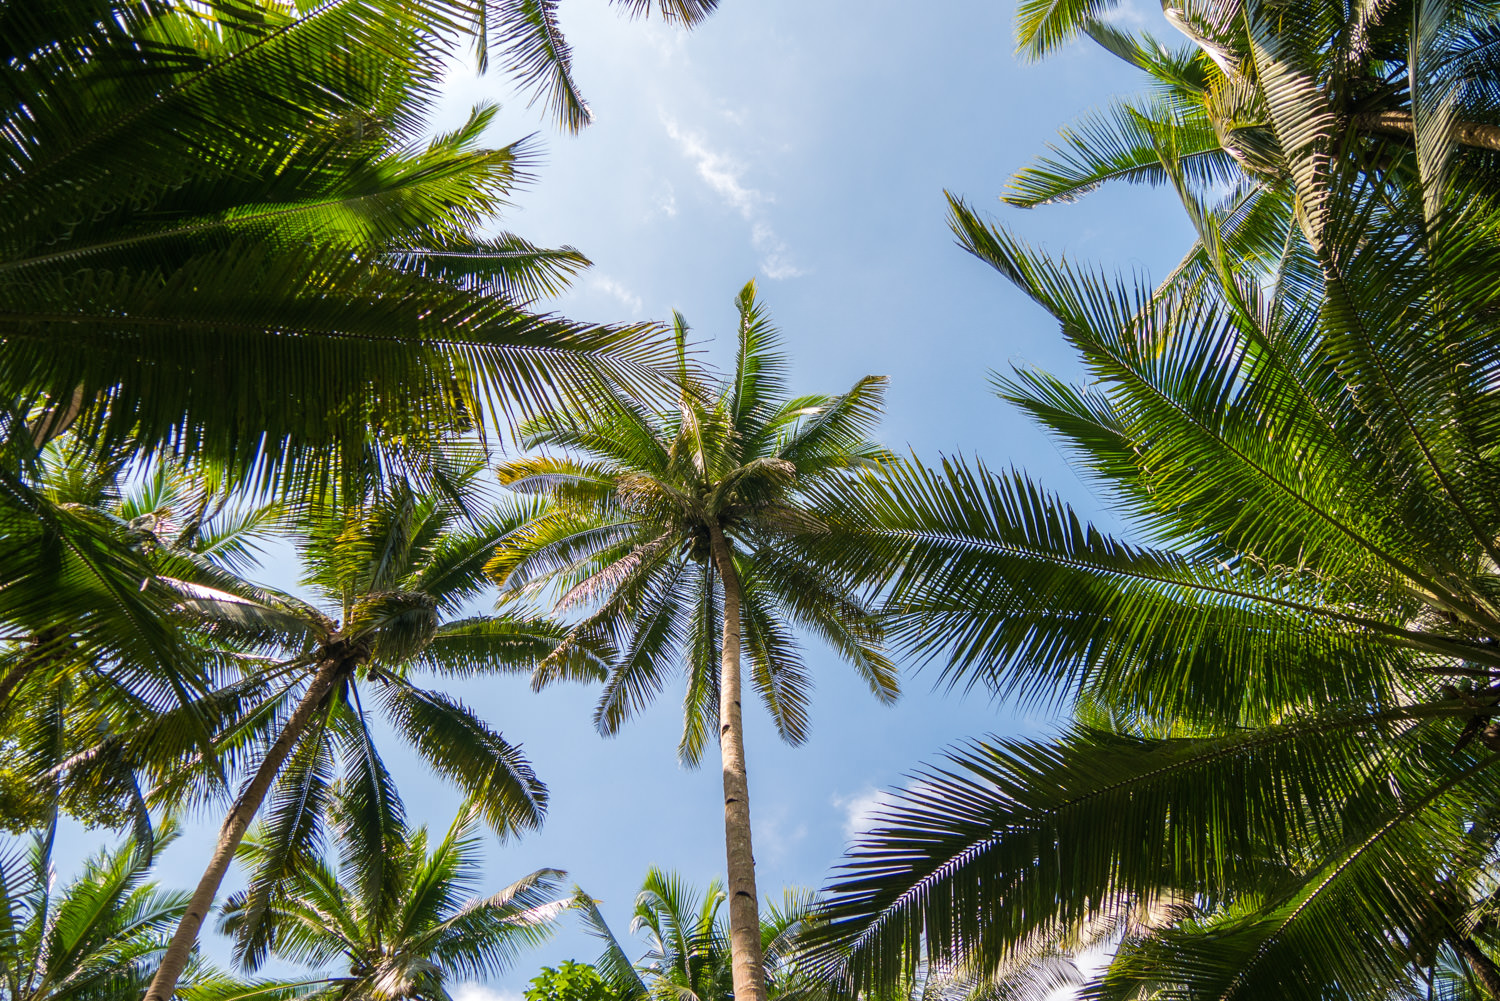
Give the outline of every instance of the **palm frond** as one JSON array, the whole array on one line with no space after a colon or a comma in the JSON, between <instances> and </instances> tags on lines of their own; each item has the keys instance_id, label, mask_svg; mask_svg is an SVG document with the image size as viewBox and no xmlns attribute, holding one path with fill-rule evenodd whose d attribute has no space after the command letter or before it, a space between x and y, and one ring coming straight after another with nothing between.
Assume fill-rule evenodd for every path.
<instances>
[{"instance_id":1,"label":"palm frond","mask_svg":"<svg viewBox=\"0 0 1500 1001\"><path fill-rule=\"evenodd\" d=\"M478 804L481 814L497 833L504 835L539 826L546 809L549 794L518 747L509 743L457 701L445 695L420 689L394 676L382 687L381 696L385 710L397 729L434 770L456 784Z\"/></svg>"}]
</instances>

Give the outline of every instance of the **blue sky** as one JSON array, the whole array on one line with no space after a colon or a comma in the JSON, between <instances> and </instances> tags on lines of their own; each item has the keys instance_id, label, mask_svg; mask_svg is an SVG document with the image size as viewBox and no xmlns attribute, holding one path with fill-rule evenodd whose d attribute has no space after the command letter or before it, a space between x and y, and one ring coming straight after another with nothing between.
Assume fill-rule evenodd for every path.
<instances>
[{"instance_id":1,"label":"blue sky","mask_svg":"<svg viewBox=\"0 0 1500 1001\"><path fill-rule=\"evenodd\" d=\"M458 67L444 83L438 126L461 119L478 100L505 103L493 136L498 144L534 132L544 156L502 226L537 242L577 246L596 263L553 308L575 318L599 321L663 319L678 308L703 339L732 332L732 295L752 276L784 335L795 392L839 391L869 372L892 377L884 441L928 458L956 451L1026 468L1093 514L1101 504L1048 441L990 395L986 374L1015 362L1074 376L1077 367L1048 319L997 275L956 248L945 224L944 188L962 195L1048 249L1113 269L1164 275L1191 240L1175 201L1161 192L1134 187L1105 190L1074 204L1020 212L995 200L1007 180L1068 120L1140 84L1132 70L1089 44L1074 45L1046 62L1028 65L1013 54L1011 4L968 0L923 4L876 0L723 0L720 12L689 35L654 22L627 22L601 0L563 0L561 18L597 122L577 137L561 135L496 72L480 79ZM648 865L669 866L704 885L724 867L717 760L692 773L675 763L680 692L674 691L618 738L603 741L589 725L593 694L580 688L533 694L518 678L467 682L458 693L528 752L554 798L545 831L494 849L488 874L494 888L540 865L563 868L594 896L623 938L635 890ZM759 875L764 899L790 884L819 886L882 790L966 735L1042 731L1046 709L997 706L982 695L934 693L931 675L908 676L906 697L894 708L881 708L830 655L809 647L817 678L812 739L799 749L782 746L761 711L749 711L747 737ZM565 918L563 933L501 979L463 991L460 1001L517 993L541 965L596 956L597 946ZM445 828L458 800L389 743L411 818ZM160 878L187 887L197 879L218 821L206 816L164 860ZM1172 32L1154 9L1125 5L1117 17L1170 39ZM727 362L729 341L706 343L709 359ZM75 852L98 842L75 833L67 841Z\"/></svg>"}]
</instances>

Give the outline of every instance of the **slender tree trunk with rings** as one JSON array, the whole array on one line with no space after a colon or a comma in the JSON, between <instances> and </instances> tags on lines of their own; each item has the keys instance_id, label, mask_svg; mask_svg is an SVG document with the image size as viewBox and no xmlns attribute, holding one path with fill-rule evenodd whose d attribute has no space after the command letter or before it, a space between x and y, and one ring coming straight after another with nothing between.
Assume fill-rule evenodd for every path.
<instances>
[{"instance_id":1,"label":"slender tree trunk with rings","mask_svg":"<svg viewBox=\"0 0 1500 1001\"><path fill-rule=\"evenodd\" d=\"M752 841L741 705L741 585L726 538L718 525L710 525L710 543L713 560L722 582L724 597L720 690L720 742L722 762L732 977L735 1001L766 1001L765 981Z\"/></svg>"}]
</instances>

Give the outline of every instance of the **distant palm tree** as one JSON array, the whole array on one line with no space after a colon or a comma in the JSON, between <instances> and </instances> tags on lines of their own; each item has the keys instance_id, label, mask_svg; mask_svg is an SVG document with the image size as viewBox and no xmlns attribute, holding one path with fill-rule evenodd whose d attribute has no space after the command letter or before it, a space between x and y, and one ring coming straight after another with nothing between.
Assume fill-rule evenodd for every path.
<instances>
[{"instance_id":1,"label":"distant palm tree","mask_svg":"<svg viewBox=\"0 0 1500 1001\"><path fill-rule=\"evenodd\" d=\"M633 962L603 918L596 902L580 889L572 901L589 931L605 943L605 952L592 964L615 1001L733 1001L733 989L722 883L713 881L702 895L678 874L650 869L637 896L630 932L645 938L648 952ZM925 968L895 988L868 996L882 1001L1041 1001L1059 989L1079 986L1085 981L1075 962L1049 945L987 974ZM768 997L774 1001L830 1001L839 996L814 965L803 962L804 940L819 920L818 899L810 890L787 888L780 902L769 906L760 917ZM1067 943L1076 947L1096 945L1097 935Z\"/></svg>"},{"instance_id":2,"label":"distant palm tree","mask_svg":"<svg viewBox=\"0 0 1500 1001\"><path fill-rule=\"evenodd\" d=\"M161 890L147 881L149 858L177 838L177 827L164 824L150 847L130 842L86 860L78 876L58 886L52 860L53 832L35 834L26 846L14 846L0 861L0 996L7 1001L136 1001L144 990L169 933L187 905L187 894ZM264 984L262 990L238 983L195 960L181 995L185 999L227 1001L249 993L261 998L279 998L282 992Z\"/></svg>"},{"instance_id":3,"label":"distant palm tree","mask_svg":"<svg viewBox=\"0 0 1500 1001\"><path fill-rule=\"evenodd\" d=\"M690 372L686 360L686 324L676 317L679 408L665 414L621 390L602 395L586 407L548 412L522 429L527 447L558 447L574 454L517 459L500 466L500 479L513 490L550 496L556 506L503 543L489 569L515 595L560 589L559 611L586 608L534 675L537 686L569 676L567 656L576 643L609 641L621 652L608 667L595 721L607 735L657 696L671 675L685 669L687 680L680 757L696 764L711 734L718 735L721 753L735 996L743 1001L763 1001L764 993L741 707L741 649L751 659L752 680L784 739L797 744L807 737L807 699L811 681L787 625L806 627L852 665L882 702L896 699L897 674L881 649L881 630L873 613L845 588L837 548L852 539L820 521L813 507L823 492L837 493L851 471L878 463L889 454L868 437L880 413L884 379L866 376L842 396L784 396L784 359L751 282L738 295L739 330L735 368L726 381L712 386ZM806 544L814 536L823 541L820 559Z\"/></svg>"},{"instance_id":4,"label":"distant palm tree","mask_svg":"<svg viewBox=\"0 0 1500 1001\"><path fill-rule=\"evenodd\" d=\"M399 483L377 498L313 509L302 517L297 534L308 587L325 602L327 610L290 596L246 587L233 592L201 587L185 587L184 608L230 635L241 634L277 644L293 656L262 667L260 701L218 738L220 752L243 766L247 778L223 822L217 845L148 996L166 1000L244 834L269 795L271 807L242 909L250 958L267 944L253 937L278 888L320 836L338 763L343 767L346 811L362 811L363 826L346 828L346 838L363 834L373 858L402 822L401 799L377 749L370 713L374 708L433 769L472 797L478 814L500 833L537 827L545 811L547 792L520 751L453 697L414 683L411 673L425 669L450 676L529 668L550 654L566 633L550 623L508 615L462 615L466 605L489 584L482 569L496 547L538 512L535 504L485 510L472 469L441 493L424 494ZM584 643L571 647L572 658L606 658L610 652Z\"/></svg>"},{"instance_id":5,"label":"distant palm tree","mask_svg":"<svg viewBox=\"0 0 1500 1001\"><path fill-rule=\"evenodd\" d=\"M481 809L465 806L440 842L429 844L428 828L399 825L382 831L375 851L368 850L363 803L335 801L333 826L352 837L340 841L337 859L306 856L284 874L268 904L258 903L246 891L232 895L225 903L219 928L234 937L236 957L253 972L268 955L324 969L336 963L342 970L304 984L312 997L350 1001L449 1001L454 982L498 975L509 969L518 953L550 936L555 918L568 902L557 894L561 872L543 868L491 894L481 895ZM265 831L250 835L240 847L240 856L254 871L276 866L281 846Z\"/></svg>"},{"instance_id":6,"label":"distant palm tree","mask_svg":"<svg viewBox=\"0 0 1500 1001\"><path fill-rule=\"evenodd\" d=\"M715 879L702 894L677 874L651 868L635 900L630 932L645 937L648 952L633 962L600 914L597 903L580 889L572 902L590 932L605 943L605 952L593 963L618 1001L727 1001L735 997L728 927L723 911L726 895L722 884ZM797 935L812 909L813 895L807 891L787 890L781 904L771 906L760 918L760 936L765 963L767 996L775 1001L821 996L824 986L800 974L792 959Z\"/></svg>"}]
</instances>

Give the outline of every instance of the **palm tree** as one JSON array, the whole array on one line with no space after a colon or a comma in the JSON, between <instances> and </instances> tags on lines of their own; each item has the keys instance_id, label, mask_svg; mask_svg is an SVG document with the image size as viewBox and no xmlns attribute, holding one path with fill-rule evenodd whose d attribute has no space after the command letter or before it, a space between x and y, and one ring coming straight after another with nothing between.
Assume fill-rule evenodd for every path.
<instances>
[{"instance_id":1,"label":"palm tree","mask_svg":"<svg viewBox=\"0 0 1500 1001\"><path fill-rule=\"evenodd\" d=\"M1330 187L1312 268L1273 268L1267 287L1213 272L1198 287L1160 292L1054 261L955 203L959 240L1055 317L1091 379L1081 388L1030 370L999 380L1000 394L1050 430L1105 490L1130 535L1107 534L1021 472L999 473L973 462L885 467L823 516L867 536L847 570L886 590L893 642L939 663L950 679L1049 706L1072 706L1079 719L1055 739L974 741L920 777L848 859L831 892L821 964L847 987L897 982L926 958L986 969L1036 942L1138 906L1174 912L1165 924L1127 936L1093 996L1194 998L1419 996L1443 968L1462 968L1481 994L1500 994L1494 860L1500 834L1492 770L1500 761L1499 506L1494 502L1497 383L1494 202L1455 196L1434 213L1422 195L1353 176Z\"/></svg>"},{"instance_id":2,"label":"palm tree","mask_svg":"<svg viewBox=\"0 0 1500 1001\"><path fill-rule=\"evenodd\" d=\"M590 932L604 942L605 950L588 970L615 1001L730 1001L734 998L722 883L714 880L703 894L677 874L651 868L637 895L630 933L644 937L648 951L633 963L597 908L597 902L578 889L572 902ZM983 975L968 971L925 969L895 990L873 995L884 1001L1037 1001L1062 988L1082 985L1083 979L1077 965L1054 949L1038 950L1010 967ZM818 900L810 890L786 888L780 902L768 906L760 918L768 997L777 1001L827 1001L835 996L813 966L803 962L805 937L818 923ZM1113 926L1101 926L1089 937L1068 944L1093 946L1100 933L1113 930Z\"/></svg>"},{"instance_id":3,"label":"palm tree","mask_svg":"<svg viewBox=\"0 0 1500 1001\"><path fill-rule=\"evenodd\" d=\"M250 956L266 945L255 937L279 887L321 836L337 766L342 765L347 811L360 811L372 858L402 821L401 801L370 730L372 708L436 771L472 797L479 815L501 834L539 826L548 794L520 751L450 695L415 684L410 673L423 669L450 676L529 668L553 651L564 632L549 623L505 615L462 615L463 610L487 584L483 566L506 537L537 514L536 504L486 511L474 484L477 468L447 483L444 493L422 493L398 483L376 498L311 509L298 529L306 585L327 604L327 610L288 595L247 587L232 591L184 585L184 608L228 635L245 635L276 643L292 656L257 670L259 700L217 736L216 752L240 767L247 776L222 825L217 844L147 997L165 1001L246 831L269 795L271 805L249 889L241 904ZM572 648L569 670L585 658L606 658L610 651L585 643ZM186 777L176 795L194 796L196 786Z\"/></svg>"},{"instance_id":4,"label":"palm tree","mask_svg":"<svg viewBox=\"0 0 1500 1001\"><path fill-rule=\"evenodd\" d=\"M489 27L551 29L530 7L466 0L339 0L309 7L258 0L13 1L0 4L0 50L5 53L4 154L0 161L0 330L0 615L13 659L0 684L0 701L55 650L85 673L102 671L152 712L180 710L202 753L212 744L209 706L233 671L207 670L204 635L179 623L181 595L103 511L50 496L36 452L70 431L108 464L172 455L198 462L197 472L301 501L342 476L346 489L404 469L440 481L454 434L483 435L488 418L607 372L624 379L646 378L661 339L644 328L604 330L532 315L524 304L563 286L587 261L575 251L542 249L510 234L479 234L531 163L525 143L490 150L481 139L493 109L479 108L455 132L426 136L435 78L477 16Z\"/></svg>"},{"instance_id":5,"label":"palm tree","mask_svg":"<svg viewBox=\"0 0 1500 1001\"><path fill-rule=\"evenodd\" d=\"M1458 145L1467 170L1492 170L1490 153L1500 149L1500 122L1488 97L1499 82L1489 51L1497 35L1493 4L1433 5L1404 0L1366 7L1314 1L1289 9L1261 0L1168 0L1162 4L1165 20L1186 38L1191 47L1174 51L1148 34L1129 35L1106 19L1118 0L1059 3L1028 0L1018 7L1016 25L1020 51L1038 59L1082 33L1150 76L1155 100L1121 102L1111 113L1064 131L1063 142L1073 155L1046 161L1016 177L1013 203L1025 205L1070 197L1111 179L1160 179L1151 146L1170 133L1182 140L1180 155L1201 162L1205 179L1236 167L1269 182L1285 179L1301 144L1281 117L1300 79L1315 88L1347 140L1345 155L1397 152L1400 145L1377 150L1368 144L1383 138L1419 151L1428 143L1435 154L1441 142ZM1379 163L1380 156L1366 156L1366 168L1403 172L1416 163Z\"/></svg>"},{"instance_id":6,"label":"palm tree","mask_svg":"<svg viewBox=\"0 0 1500 1001\"><path fill-rule=\"evenodd\" d=\"M556 587L558 611L588 607L533 677L538 686L569 675L566 657L577 643L608 641L621 652L607 669L594 721L606 736L653 699L678 668L688 675L680 758L695 765L711 733L718 733L721 754L735 996L745 1001L765 1001L741 711L741 650L751 660L752 680L783 738L794 744L806 739L809 678L787 624L809 628L855 668L882 702L897 697L895 670L880 649L881 630L870 610L845 589L837 553L841 539L811 513L811 499L821 491L837 492L851 471L883 460L887 453L867 438L878 415L885 380L867 376L841 396L784 397L784 362L752 281L738 294L739 329L735 368L726 382L710 386L689 371L685 360L686 324L676 317L679 408L663 415L626 391L603 392L587 407L549 412L522 429L526 446L565 448L577 457L537 456L502 464L500 480L513 490L548 495L557 506L502 544L489 569L516 596ZM806 539L824 535L831 558L810 559Z\"/></svg>"},{"instance_id":7,"label":"palm tree","mask_svg":"<svg viewBox=\"0 0 1500 1001\"><path fill-rule=\"evenodd\" d=\"M560 287L588 261L569 247L550 251L510 235L479 234L533 162L525 142L490 150L481 141L494 109L481 106L453 132L427 139L436 78L476 22L516 59L547 37L557 63L554 2L338 0L309 7L258 0L47 0L0 3L0 40L8 95L0 106L5 151L0 163L0 329L7 360L0 372L1 429L18 454L71 427L108 450L120 444L225 463L237 476L270 486L362 473L373 460L417 466L447 434L472 431L513 404L529 406L603 374L638 382L662 356L660 339L649 327L589 328L526 311L524 302ZM690 22L712 3L672 0L663 7Z\"/></svg>"},{"instance_id":8,"label":"palm tree","mask_svg":"<svg viewBox=\"0 0 1500 1001\"><path fill-rule=\"evenodd\" d=\"M448 987L456 980L496 975L508 969L519 952L549 937L555 917L568 902L557 894L561 871L540 869L492 894L474 896L481 884L481 810L466 805L440 841L431 845L426 827L396 826L377 832L378 851L369 852L363 804L334 800L334 825L345 836L337 859L307 856L285 874L268 906L257 905L251 893L237 892L226 901L219 928L235 938L236 958L253 973L268 955L323 969L336 962L344 971L302 983L314 997L355 1001L448 1001ZM276 866L280 847L270 831L246 839L239 848L242 859L255 871Z\"/></svg>"},{"instance_id":9,"label":"palm tree","mask_svg":"<svg viewBox=\"0 0 1500 1001\"><path fill-rule=\"evenodd\" d=\"M631 960L599 912L597 903L580 889L572 900L590 933L604 941L605 951L593 964L617 1001L729 1001L734 995L728 926L723 911L726 895L722 883L715 879L703 894L677 874L650 868L635 901L630 931L645 938L648 952L638 961ZM788 889L779 905L771 905L759 920L768 997L780 1001L822 996L822 986L801 973L793 960L797 938L813 909L812 893Z\"/></svg>"},{"instance_id":10,"label":"palm tree","mask_svg":"<svg viewBox=\"0 0 1500 1001\"><path fill-rule=\"evenodd\" d=\"M1491 55L1500 29L1492 4L1383 3L1370 5L1311 2L1289 6L1256 0L1209 3L1173 0L1162 5L1167 19L1191 44L1174 50L1148 34L1130 34L1100 19L1115 5L1113 0L1086 0L1080 3L1022 3L1017 15L1018 39L1023 50L1039 57L1080 32L1148 75L1150 90L1069 125L1044 155L1014 177L1004 199L1022 207L1075 199L1098 185L1118 180L1172 185L1191 203L1195 225L1204 232L1168 282L1197 279L1205 270L1230 266L1252 269L1276 265L1286 244L1318 239L1323 200L1336 174L1350 170L1387 185L1422 191L1429 213L1442 204L1456 182L1496 192L1500 126L1493 97L1500 83Z\"/></svg>"},{"instance_id":11,"label":"palm tree","mask_svg":"<svg viewBox=\"0 0 1500 1001\"><path fill-rule=\"evenodd\" d=\"M6 520L5 556L26 560L0 592L0 617L8 627L0 648L0 734L5 792L5 824L16 831L48 827L59 809L91 825L134 821L137 844L148 854L153 841L147 800L162 780L180 781L185 772L205 776L200 758L220 720L236 712L239 653L181 615L182 585L230 580L249 564L260 541L275 528L275 506L241 504L168 464L132 475L125 460L105 457L65 435L46 445L39 458L33 510ZM162 734L174 726L187 737L169 747Z\"/></svg>"},{"instance_id":12,"label":"palm tree","mask_svg":"<svg viewBox=\"0 0 1500 1001\"><path fill-rule=\"evenodd\" d=\"M129 842L88 859L77 877L59 887L52 865L53 830L38 833L5 855L0 864L0 996L9 1001L132 1001L141 995L170 930L186 906L186 894L163 891L147 881L149 858L177 838L176 826L167 823L156 833L154 845L144 846ZM239 984L196 960L183 997L222 1000L251 994L275 999L281 992L264 984L264 992Z\"/></svg>"}]
</instances>

